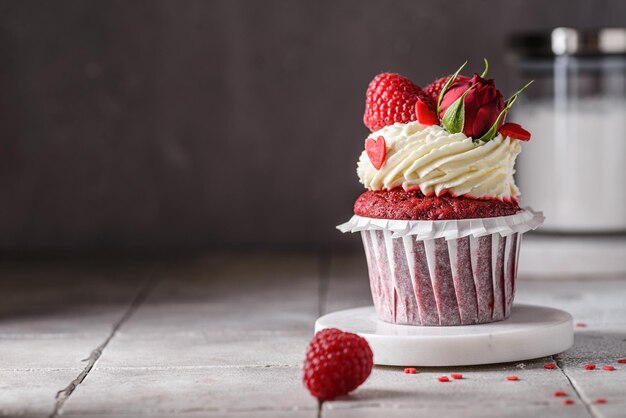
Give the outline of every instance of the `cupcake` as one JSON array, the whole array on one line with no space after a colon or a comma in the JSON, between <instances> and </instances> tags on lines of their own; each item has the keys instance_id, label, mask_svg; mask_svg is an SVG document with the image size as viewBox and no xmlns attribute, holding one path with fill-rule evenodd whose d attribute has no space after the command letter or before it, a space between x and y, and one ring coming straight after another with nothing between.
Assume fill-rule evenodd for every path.
<instances>
[{"instance_id":1,"label":"cupcake","mask_svg":"<svg viewBox=\"0 0 626 418\"><path fill-rule=\"evenodd\" d=\"M438 79L423 89L402 75L386 73L374 77L367 90L364 123L371 130L357 164L357 176L367 190L356 199L352 220L337 227L344 232L360 232L364 245L374 306L380 320L397 324L435 326L469 325L503 320L509 317L514 296L521 234L542 225L543 214L519 206L520 192L514 181L515 161L521 150L521 141L530 140L530 133L517 124L505 121L508 111L526 86L505 101L493 80L485 78L488 66L485 59L485 71L470 78L459 74L465 65L452 75Z\"/></svg>"}]
</instances>

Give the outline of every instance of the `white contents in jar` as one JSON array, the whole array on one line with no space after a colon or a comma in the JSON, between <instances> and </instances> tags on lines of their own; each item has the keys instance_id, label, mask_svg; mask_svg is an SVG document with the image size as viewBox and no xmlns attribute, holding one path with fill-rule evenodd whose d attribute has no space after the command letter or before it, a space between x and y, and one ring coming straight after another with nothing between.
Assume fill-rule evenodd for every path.
<instances>
[{"instance_id":1,"label":"white contents in jar","mask_svg":"<svg viewBox=\"0 0 626 418\"><path fill-rule=\"evenodd\" d=\"M587 232L626 231L626 101L614 99L580 99L567 102L565 109L557 108L553 102L528 102L515 108L511 120L521 124L533 134L531 140L524 144L517 166L517 183L520 187L522 195L521 203L543 211L546 218L544 230L568 232Z\"/></svg>"}]
</instances>

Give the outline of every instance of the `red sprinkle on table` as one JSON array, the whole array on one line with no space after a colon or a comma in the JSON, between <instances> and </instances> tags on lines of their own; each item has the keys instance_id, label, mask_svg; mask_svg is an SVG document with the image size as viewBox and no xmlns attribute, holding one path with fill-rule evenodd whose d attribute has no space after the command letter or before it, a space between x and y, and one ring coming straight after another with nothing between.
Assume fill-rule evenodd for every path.
<instances>
[{"instance_id":1,"label":"red sprinkle on table","mask_svg":"<svg viewBox=\"0 0 626 418\"><path fill-rule=\"evenodd\" d=\"M567 396L567 393L563 391L555 391L554 393L553 391L553 396L556 397L563 397Z\"/></svg>"},{"instance_id":2,"label":"red sprinkle on table","mask_svg":"<svg viewBox=\"0 0 626 418\"><path fill-rule=\"evenodd\" d=\"M463 375L458 373L453 373L449 375L454 379L463 379Z\"/></svg>"},{"instance_id":3,"label":"red sprinkle on table","mask_svg":"<svg viewBox=\"0 0 626 418\"><path fill-rule=\"evenodd\" d=\"M603 398L597 398L599 399L595 399L594 402L596 404L606 404L607 402L607 400Z\"/></svg>"},{"instance_id":4,"label":"red sprinkle on table","mask_svg":"<svg viewBox=\"0 0 626 418\"><path fill-rule=\"evenodd\" d=\"M440 376L439 378L438 376L438 381L441 382L449 382L449 380L447 376Z\"/></svg>"},{"instance_id":5,"label":"red sprinkle on table","mask_svg":"<svg viewBox=\"0 0 626 418\"><path fill-rule=\"evenodd\" d=\"M404 371L405 374L416 374L416 369L414 368L405 368Z\"/></svg>"},{"instance_id":6,"label":"red sprinkle on table","mask_svg":"<svg viewBox=\"0 0 626 418\"><path fill-rule=\"evenodd\" d=\"M622 364L626 364L626 359L618 359L617 362Z\"/></svg>"},{"instance_id":7,"label":"red sprinkle on table","mask_svg":"<svg viewBox=\"0 0 626 418\"><path fill-rule=\"evenodd\" d=\"M596 365L594 364L586 364L583 366L584 370L594 370L596 367Z\"/></svg>"},{"instance_id":8,"label":"red sprinkle on table","mask_svg":"<svg viewBox=\"0 0 626 418\"><path fill-rule=\"evenodd\" d=\"M555 369L558 367L554 364L545 364L543 367L546 369Z\"/></svg>"},{"instance_id":9,"label":"red sprinkle on table","mask_svg":"<svg viewBox=\"0 0 626 418\"><path fill-rule=\"evenodd\" d=\"M506 380L512 381L516 381L519 380L518 376L512 375L513 376L508 376L507 375Z\"/></svg>"},{"instance_id":10,"label":"red sprinkle on table","mask_svg":"<svg viewBox=\"0 0 626 418\"><path fill-rule=\"evenodd\" d=\"M560 402L564 405L571 405L575 403L574 400L570 399L564 399Z\"/></svg>"},{"instance_id":11,"label":"red sprinkle on table","mask_svg":"<svg viewBox=\"0 0 626 418\"><path fill-rule=\"evenodd\" d=\"M587 326L587 324L586 323L578 322L575 325L576 327L583 328Z\"/></svg>"},{"instance_id":12,"label":"red sprinkle on table","mask_svg":"<svg viewBox=\"0 0 626 418\"><path fill-rule=\"evenodd\" d=\"M602 369L606 371L612 371L616 370L615 367L608 365L607 366L603 366Z\"/></svg>"}]
</instances>

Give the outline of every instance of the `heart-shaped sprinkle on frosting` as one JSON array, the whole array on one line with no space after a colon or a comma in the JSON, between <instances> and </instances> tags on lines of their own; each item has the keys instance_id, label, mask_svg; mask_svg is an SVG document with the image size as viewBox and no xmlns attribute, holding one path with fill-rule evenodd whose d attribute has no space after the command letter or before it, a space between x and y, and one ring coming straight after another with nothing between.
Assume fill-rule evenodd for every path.
<instances>
[{"instance_id":1,"label":"heart-shaped sprinkle on frosting","mask_svg":"<svg viewBox=\"0 0 626 418\"><path fill-rule=\"evenodd\" d=\"M365 149L368 156L373 166L378 170L381 168L384 163L386 156L386 143L384 137L380 136L377 139L367 138L365 142Z\"/></svg>"}]
</instances>

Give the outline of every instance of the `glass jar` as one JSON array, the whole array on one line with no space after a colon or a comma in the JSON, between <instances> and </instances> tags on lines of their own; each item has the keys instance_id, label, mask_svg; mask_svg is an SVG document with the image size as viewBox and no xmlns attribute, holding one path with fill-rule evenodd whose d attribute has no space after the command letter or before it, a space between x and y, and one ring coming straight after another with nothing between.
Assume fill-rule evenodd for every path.
<instances>
[{"instance_id":1,"label":"glass jar","mask_svg":"<svg viewBox=\"0 0 626 418\"><path fill-rule=\"evenodd\" d=\"M523 85L530 78L536 82L522 94L513 108L510 120L519 123L532 133L532 139L524 145L517 166L517 181L522 193L522 205L545 211L546 219L543 231L581 233L626 232L626 28L612 28L582 31L569 28L558 28L549 32L516 35L511 38L512 63L519 78L518 84Z\"/></svg>"}]
</instances>

